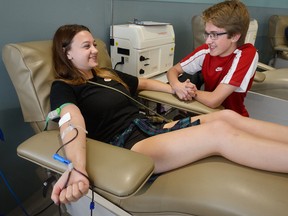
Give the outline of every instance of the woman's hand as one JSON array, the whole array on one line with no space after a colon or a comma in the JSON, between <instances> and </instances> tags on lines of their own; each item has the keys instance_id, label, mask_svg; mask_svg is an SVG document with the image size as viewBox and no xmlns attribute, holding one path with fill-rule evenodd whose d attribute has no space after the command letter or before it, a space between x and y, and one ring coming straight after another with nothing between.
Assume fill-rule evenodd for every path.
<instances>
[{"instance_id":1,"label":"woman's hand","mask_svg":"<svg viewBox=\"0 0 288 216\"><path fill-rule=\"evenodd\" d=\"M185 82L176 82L178 83L172 86L172 87L175 93L180 100L189 101L191 101L196 95L197 90L196 86L193 83L192 84L188 78Z\"/></svg>"},{"instance_id":2,"label":"woman's hand","mask_svg":"<svg viewBox=\"0 0 288 216\"><path fill-rule=\"evenodd\" d=\"M58 180L54 186L52 191L51 198L54 202L54 203L58 205L61 203L66 204L70 202L76 201L86 194L88 193L89 187L89 180L83 175L74 170L71 171L71 174L69 178L69 169L62 174L62 175ZM70 179L69 180L66 188L64 188L68 178ZM86 171L82 173L86 175L87 177L87 175Z\"/></svg>"}]
</instances>

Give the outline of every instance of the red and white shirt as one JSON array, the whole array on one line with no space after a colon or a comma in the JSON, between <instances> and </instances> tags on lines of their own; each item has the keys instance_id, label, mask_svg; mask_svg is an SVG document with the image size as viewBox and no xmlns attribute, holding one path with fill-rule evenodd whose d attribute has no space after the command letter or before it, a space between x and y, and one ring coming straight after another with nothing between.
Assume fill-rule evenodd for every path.
<instances>
[{"instance_id":1,"label":"red and white shirt","mask_svg":"<svg viewBox=\"0 0 288 216\"><path fill-rule=\"evenodd\" d=\"M237 48L233 53L228 56L223 57L210 55L210 50L207 44L204 44L197 48L187 56L180 61L180 64L184 72L192 75L197 72L201 71L204 78L204 83L205 91L209 91L211 92L215 90L217 86L221 83L232 85L238 87L232 94L228 96L222 104L226 109L230 109L235 111L244 116L249 116L244 104L244 99L246 95L252 84L255 73L257 67L258 59L258 54L256 48L252 44L248 43Z\"/></svg>"}]
</instances>

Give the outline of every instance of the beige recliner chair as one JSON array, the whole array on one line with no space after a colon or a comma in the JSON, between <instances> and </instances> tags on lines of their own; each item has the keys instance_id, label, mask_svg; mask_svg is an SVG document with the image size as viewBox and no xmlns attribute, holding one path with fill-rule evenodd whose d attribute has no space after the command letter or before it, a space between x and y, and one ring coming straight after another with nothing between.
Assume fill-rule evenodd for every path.
<instances>
[{"instance_id":1,"label":"beige recliner chair","mask_svg":"<svg viewBox=\"0 0 288 216\"><path fill-rule=\"evenodd\" d=\"M153 162L150 158L131 151L106 144L95 140L87 139L87 170L94 183L95 200L97 204L94 215L195 215L212 216L251 215L255 216L288 215L288 174L274 173L248 168L231 162L221 157L211 157L163 174L152 180L150 178L153 172ZM52 156L58 148L58 128L50 124L49 130L43 132L46 116L49 111L49 96L50 86L53 79L53 71L51 55L51 41L36 41L14 44L8 44L3 47L2 54L3 60L18 95L25 121L30 123L34 129L36 134L19 145L16 153L23 158L57 173L62 173L67 167L52 159ZM155 92L140 92L140 97L150 98L154 95L152 100L163 103L171 101L176 107L185 109L199 113L205 113L215 111L199 104L195 101L188 103L181 102L169 94L159 95ZM111 66L110 58L103 42L97 39L100 66ZM91 190L85 198L91 197ZM83 208L81 215L86 215ZM88 204L84 208L89 209Z\"/></svg>"},{"instance_id":2,"label":"beige recliner chair","mask_svg":"<svg viewBox=\"0 0 288 216\"><path fill-rule=\"evenodd\" d=\"M269 19L269 38L272 46L275 52L274 57L274 58L271 63L273 67L278 68L287 68L288 66L288 42L285 36L285 29L288 28L288 15L272 15Z\"/></svg>"}]
</instances>

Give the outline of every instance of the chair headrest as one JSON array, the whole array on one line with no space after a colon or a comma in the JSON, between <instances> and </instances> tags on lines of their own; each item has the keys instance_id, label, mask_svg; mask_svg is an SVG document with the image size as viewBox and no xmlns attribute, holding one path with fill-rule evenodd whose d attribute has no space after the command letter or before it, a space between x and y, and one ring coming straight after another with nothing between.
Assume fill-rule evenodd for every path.
<instances>
[{"instance_id":1,"label":"chair headrest","mask_svg":"<svg viewBox=\"0 0 288 216\"><path fill-rule=\"evenodd\" d=\"M205 39L204 39L203 35L205 31L205 27L204 22L201 16L199 15L197 15L192 17L192 25L193 41L194 49L205 43Z\"/></svg>"},{"instance_id":2,"label":"chair headrest","mask_svg":"<svg viewBox=\"0 0 288 216\"><path fill-rule=\"evenodd\" d=\"M191 22L192 26L193 40L194 49L201 45L205 43L205 38L204 40L203 34L205 31L205 27L204 22L201 16L199 15L195 15L194 17L193 15ZM258 24L257 20L253 19L251 19L245 40L245 43L250 43L254 45L255 43L256 38L258 29Z\"/></svg>"},{"instance_id":3,"label":"chair headrest","mask_svg":"<svg viewBox=\"0 0 288 216\"><path fill-rule=\"evenodd\" d=\"M288 42L285 36L285 28L287 28L288 26L288 16L280 15L272 15L269 19L269 36L271 43L272 47L282 46L283 45L287 46L287 51L288 49Z\"/></svg>"},{"instance_id":4,"label":"chair headrest","mask_svg":"<svg viewBox=\"0 0 288 216\"><path fill-rule=\"evenodd\" d=\"M51 39L46 41L36 41L12 44L8 44L3 47L2 54L3 61L17 93L20 104L25 122L39 122L42 128L44 128L46 117L50 110L50 102L49 98L51 85L54 79L54 68L52 62L52 43ZM97 48L99 52L98 59L99 67L112 67L110 58L104 42L96 38Z\"/></svg>"}]
</instances>

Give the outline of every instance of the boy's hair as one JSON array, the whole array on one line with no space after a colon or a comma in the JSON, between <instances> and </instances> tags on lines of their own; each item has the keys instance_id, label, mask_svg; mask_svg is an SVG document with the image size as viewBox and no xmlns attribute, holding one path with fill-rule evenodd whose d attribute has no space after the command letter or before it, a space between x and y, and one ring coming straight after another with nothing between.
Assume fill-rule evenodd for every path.
<instances>
[{"instance_id":1,"label":"boy's hair","mask_svg":"<svg viewBox=\"0 0 288 216\"><path fill-rule=\"evenodd\" d=\"M246 7L243 3L238 0L228 0L218 3L203 11L202 16L205 23L210 22L219 28L224 28L227 32L230 39L234 34L240 33L241 35L237 43L238 47L244 44L246 36L249 26L250 22L250 18L249 13Z\"/></svg>"}]
</instances>

